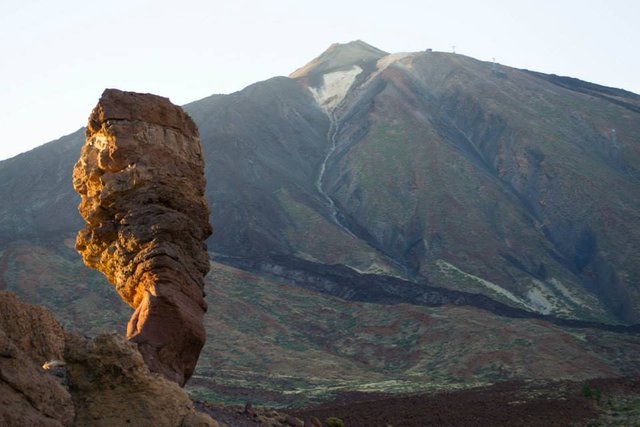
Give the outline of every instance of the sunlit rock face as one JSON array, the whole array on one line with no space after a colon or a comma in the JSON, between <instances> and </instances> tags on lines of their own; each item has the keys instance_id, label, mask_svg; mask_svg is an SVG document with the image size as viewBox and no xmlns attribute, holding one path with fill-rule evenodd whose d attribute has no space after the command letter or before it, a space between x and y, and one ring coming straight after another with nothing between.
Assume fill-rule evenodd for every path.
<instances>
[{"instance_id":1,"label":"sunlit rock face","mask_svg":"<svg viewBox=\"0 0 640 427\"><path fill-rule=\"evenodd\" d=\"M73 172L73 186L81 196L79 211L86 222L85 228L78 233L76 246L86 265L101 271L115 287L120 296L135 310L127 326L127 337L137 344L149 368L182 385L190 378L206 338L202 320L207 307L203 299L204 277L210 268L204 240L213 233L208 221L209 211L204 196L205 185L203 156L197 128L189 116L167 99L159 96L106 89L90 116L86 133L86 141Z\"/></svg>"}]
</instances>

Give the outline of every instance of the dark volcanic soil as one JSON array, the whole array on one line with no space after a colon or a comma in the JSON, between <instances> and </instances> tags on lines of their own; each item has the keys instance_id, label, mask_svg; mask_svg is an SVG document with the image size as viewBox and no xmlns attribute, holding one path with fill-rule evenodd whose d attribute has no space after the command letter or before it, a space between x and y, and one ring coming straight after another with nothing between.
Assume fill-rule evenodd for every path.
<instances>
[{"instance_id":1,"label":"dark volcanic soil","mask_svg":"<svg viewBox=\"0 0 640 427\"><path fill-rule=\"evenodd\" d=\"M594 426L640 426L640 378L614 378L610 379L596 379L584 382L559 381L542 383L538 382L510 381L473 389L418 395L403 396L352 392L341 394L332 401L318 406L302 409L276 410L262 407L256 408L254 417L245 415L242 408L196 402L197 409L208 413L224 425L231 427L260 426L289 426L288 417L292 416L302 420L308 420L313 416L323 421L330 417L342 418L346 427L412 427L435 426Z\"/></svg>"},{"instance_id":2,"label":"dark volcanic soil","mask_svg":"<svg viewBox=\"0 0 640 427\"><path fill-rule=\"evenodd\" d=\"M584 425L599 415L599 411L594 399L583 397L582 384L574 383L559 383L541 386L518 381L501 383L489 387L441 393L431 395L379 397L365 402L362 394L345 394L335 401L315 408L288 411L293 415L303 418L313 415L323 420L331 416L341 418L347 427L362 426L391 426L396 427L407 426L558 426Z\"/></svg>"}]
</instances>

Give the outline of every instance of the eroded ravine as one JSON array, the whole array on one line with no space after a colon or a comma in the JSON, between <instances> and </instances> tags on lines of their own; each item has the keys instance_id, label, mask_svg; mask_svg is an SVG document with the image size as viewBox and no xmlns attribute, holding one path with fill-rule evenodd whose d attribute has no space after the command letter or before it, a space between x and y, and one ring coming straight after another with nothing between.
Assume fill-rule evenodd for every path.
<instances>
[{"instance_id":1,"label":"eroded ravine","mask_svg":"<svg viewBox=\"0 0 640 427\"><path fill-rule=\"evenodd\" d=\"M330 119L330 125L327 137L329 143L329 147L325 156L321 164L319 172L315 184L318 191L328 203L333 220L338 224L339 224L337 208L335 206L335 202L324 189L323 184L324 177L326 173L327 164L335 151L337 145L336 141L337 127L335 112L330 112L328 115Z\"/></svg>"},{"instance_id":2,"label":"eroded ravine","mask_svg":"<svg viewBox=\"0 0 640 427\"><path fill-rule=\"evenodd\" d=\"M337 118L336 109L334 109L327 114L330 120L330 126L327 135L327 139L329 143L329 148L321 164L319 172L315 184L318 191L327 202L333 222L351 236L356 237L344 223L340 219L340 213L333 199L324 188L324 180L328 163L336 150L337 146L337 136L339 129L339 122Z\"/></svg>"}]
</instances>

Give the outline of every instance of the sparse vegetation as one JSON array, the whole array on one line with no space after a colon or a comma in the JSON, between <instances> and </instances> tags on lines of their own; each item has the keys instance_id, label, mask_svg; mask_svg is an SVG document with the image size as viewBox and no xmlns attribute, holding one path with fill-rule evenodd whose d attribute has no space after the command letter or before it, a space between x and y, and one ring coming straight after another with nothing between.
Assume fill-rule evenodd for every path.
<instances>
[{"instance_id":1,"label":"sparse vegetation","mask_svg":"<svg viewBox=\"0 0 640 427\"><path fill-rule=\"evenodd\" d=\"M586 398L592 398L598 402L600 402L601 398L601 392L599 388L595 387L591 387L590 384L586 383L582 385L582 395Z\"/></svg>"},{"instance_id":2,"label":"sparse vegetation","mask_svg":"<svg viewBox=\"0 0 640 427\"><path fill-rule=\"evenodd\" d=\"M325 422L328 427L345 427L345 425L343 421L339 418L335 417L330 417L326 419Z\"/></svg>"}]
</instances>

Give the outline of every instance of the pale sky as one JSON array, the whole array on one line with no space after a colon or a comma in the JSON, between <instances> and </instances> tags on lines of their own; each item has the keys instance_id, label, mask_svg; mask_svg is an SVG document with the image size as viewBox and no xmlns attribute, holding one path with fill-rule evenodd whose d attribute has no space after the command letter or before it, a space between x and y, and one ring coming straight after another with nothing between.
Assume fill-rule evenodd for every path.
<instances>
[{"instance_id":1,"label":"pale sky","mask_svg":"<svg viewBox=\"0 0 640 427\"><path fill-rule=\"evenodd\" d=\"M117 0L96 2L83 0L0 0L0 159L8 158L74 131L83 125L104 88L111 87L166 96L180 105L217 93L232 93L254 82L289 73L311 60L334 42L342 43L359 39L388 52L417 51L428 48L450 52L454 44L458 53L515 67L575 77L596 83L640 93L640 1L636 0L486 0L460 1L403 0L367 1L241 0Z\"/></svg>"}]
</instances>

